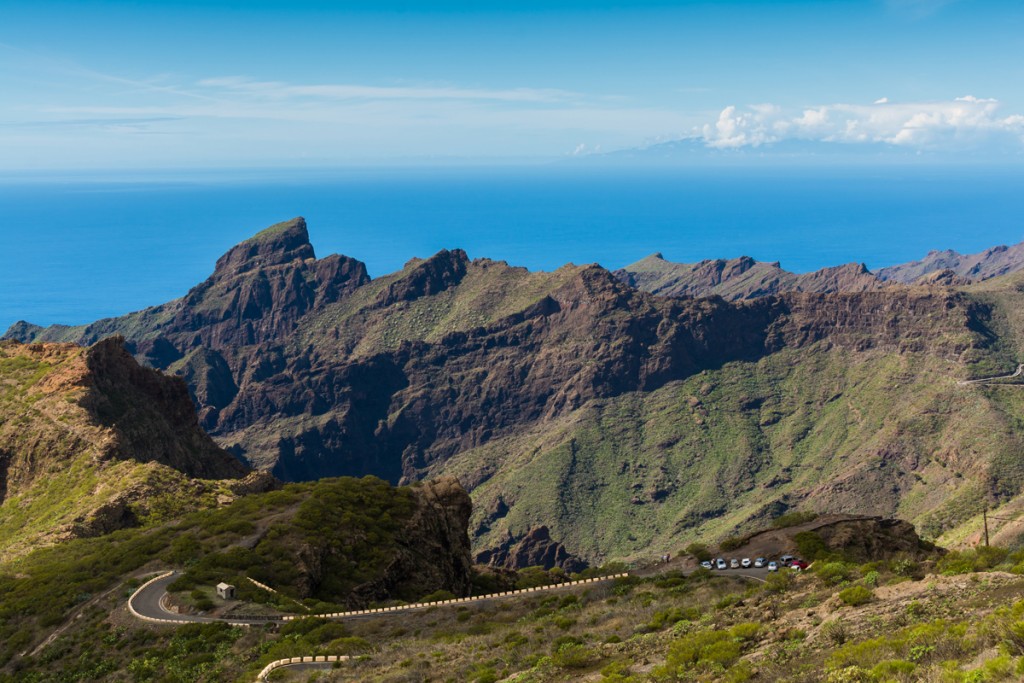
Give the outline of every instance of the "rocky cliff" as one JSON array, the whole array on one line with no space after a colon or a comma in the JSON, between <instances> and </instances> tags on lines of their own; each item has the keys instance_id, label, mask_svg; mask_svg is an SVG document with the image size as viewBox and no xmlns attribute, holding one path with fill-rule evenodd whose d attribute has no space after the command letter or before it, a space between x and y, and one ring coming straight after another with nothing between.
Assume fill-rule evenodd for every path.
<instances>
[{"instance_id":1,"label":"rocky cliff","mask_svg":"<svg viewBox=\"0 0 1024 683\"><path fill-rule=\"evenodd\" d=\"M359 585L352 592L348 602L352 606L365 607L371 603L399 596L414 600L439 590L445 590L459 596L470 595L472 564L468 528L472 507L470 496L453 477L440 477L411 488L415 506L413 514L396 536L394 553L383 572L371 581Z\"/></svg>"},{"instance_id":2,"label":"rocky cliff","mask_svg":"<svg viewBox=\"0 0 1024 683\"><path fill-rule=\"evenodd\" d=\"M796 274L782 269L778 262L759 262L747 256L727 260L719 259L702 261L694 264L676 263L665 260L661 254L657 253L614 272L615 276L638 289L663 296L683 296L696 297L719 296L731 301L745 300L788 292L807 292L820 293L868 291L883 288L883 282L869 272L863 264L850 264L826 268L806 274Z\"/></svg>"},{"instance_id":3,"label":"rocky cliff","mask_svg":"<svg viewBox=\"0 0 1024 683\"><path fill-rule=\"evenodd\" d=\"M0 347L0 477L0 556L49 540L102 533L136 523L178 493L186 499L172 504L186 507L214 503L216 494L230 495L230 484L223 480L243 477L249 470L201 430L184 381L141 366L123 348L121 338L110 338L87 349L69 344L37 343L25 345L5 341Z\"/></svg>"},{"instance_id":4,"label":"rocky cliff","mask_svg":"<svg viewBox=\"0 0 1024 683\"><path fill-rule=\"evenodd\" d=\"M670 262L658 252L614 272L617 278L642 290L664 296L720 296L732 302L788 292L830 293L835 292L860 292L880 289L894 283L957 286L1013 273L1024 268L1024 243L1011 246L997 246L979 253L966 255L950 250L929 252L924 259L882 268L873 274L862 264L847 264L802 274L793 273L782 269L778 262L760 262L746 256L733 259L707 260L692 264Z\"/></svg>"},{"instance_id":5,"label":"rocky cliff","mask_svg":"<svg viewBox=\"0 0 1024 683\"><path fill-rule=\"evenodd\" d=\"M931 251L923 259L880 269L877 274L880 280L908 283L914 282L932 273L948 270L966 280L979 281L1016 272L1024 268L1024 242L1009 246L997 246L975 254L961 254L953 250Z\"/></svg>"},{"instance_id":6,"label":"rocky cliff","mask_svg":"<svg viewBox=\"0 0 1024 683\"><path fill-rule=\"evenodd\" d=\"M491 567L509 569L520 569L530 567L540 567L547 570L557 567L571 573L580 572L587 568L587 563L569 552L563 544L551 538L549 529L544 526L529 529L525 535L518 539L510 537L496 548L486 550L477 554L476 561Z\"/></svg>"},{"instance_id":7,"label":"rocky cliff","mask_svg":"<svg viewBox=\"0 0 1024 683\"><path fill-rule=\"evenodd\" d=\"M730 302L718 296L700 298L655 296L597 266L566 266L551 273L532 272L450 249L408 263L402 270L370 281L362 264L343 256L315 260L304 221L297 219L273 227L224 254L208 280L178 301L83 327L14 326L9 335L88 342L116 331L141 361L184 377L200 412L201 426L245 462L289 480L370 473L397 482L456 472L480 504L473 521L478 549L493 549L542 525L571 552L592 560L631 553L676 532L718 528L721 533L761 518L767 508L830 495L835 506L870 503L872 513L891 514L922 483L896 470L873 467L879 458L908 464L924 482L946 482L928 463L951 459L978 490L1013 496L1021 483L1009 459L970 465L960 453L982 448L981 436L1006 408L989 401L969 413L972 425L936 417L927 428L917 425L922 404L947 417L952 409L937 395L979 363L1007 364L998 326L1001 303L936 283L920 287L882 286L859 265L801 277L807 289ZM778 267L742 259L704 264L698 271L721 284ZM938 496L933 488L910 514L925 515L935 495L952 506L936 518L933 529L956 525L956 494ZM509 507L505 515L489 517L500 497ZM656 536L644 539L632 527L654 528ZM605 524L609 509L623 513Z\"/></svg>"}]
</instances>

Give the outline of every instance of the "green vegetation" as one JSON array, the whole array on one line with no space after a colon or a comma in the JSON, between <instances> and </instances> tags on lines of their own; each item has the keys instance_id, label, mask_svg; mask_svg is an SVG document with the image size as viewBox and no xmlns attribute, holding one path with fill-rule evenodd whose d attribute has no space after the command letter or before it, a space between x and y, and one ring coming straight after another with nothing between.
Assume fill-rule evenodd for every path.
<instances>
[{"instance_id":1,"label":"green vegetation","mask_svg":"<svg viewBox=\"0 0 1024 683\"><path fill-rule=\"evenodd\" d=\"M221 623L157 629L115 614L142 577L119 581L155 558L188 564L190 581L198 581L207 567L227 571L236 560L254 574L262 563L292 592L291 575L261 543L283 524L304 549L316 541L311 530L337 524L336 509L356 507L360 513L347 522L349 529L406 510L406 495L375 480L338 479L242 498L223 510L194 512L178 522L72 542L34 553L0 570L0 682L115 681L249 681L266 662L285 657L315 654L346 654L355 658L321 677L326 681L513 681L517 683L566 682L584 678L633 683L775 681L830 683L837 681L1012 681L1024 671L1024 578L1005 573L1021 563L1024 555L994 548L958 555L937 555L911 567L901 558L857 565L832 556L815 563L810 572L772 574L765 585L703 570L687 576L676 570L556 592L340 623L309 615L280 627L231 628ZM25 654L48 633L67 623L70 628L34 655ZM207 587L199 584L179 596L194 604L211 599ZM530 584L553 576L535 567L518 578ZM911 580L922 568L946 572ZM826 618L835 605L858 606ZM970 576L949 571L969 566ZM366 549L343 546L357 555Z\"/></svg>"},{"instance_id":2,"label":"green vegetation","mask_svg":"<svg viewBox=\"0 0 1024 683\"><path fill-rule=\"evenodd\" d=\"M846 605L855 607L863 605L871 601L873 595L872 591L864 586L856 585L843 590L838 595L839 599Z\"/></svg>"},{"instance_id":3,"label":"green vegetation","mask_svg":"<svg viewBox=\"0 0 1024 683\"><path fill-rule=\"evenodd\" d=\"M279 610L296 610L294 601L272 598L243 579L247 575L275 586L285 597L303 597L301 581L311 575L304 558L317 557L325 574L310 596L311 607L334 607L333 601L342 602L354 585L380 576L395 553L395 532L414 508L410 490L393 488L381 480L341 478L313 483L286 485L282 490L242 497L226 508L193 512L173 522L62 543L0 566L0 667L8 663L48 632L78 613L98 617L120 603L140 579L130 578L158 562L188 567L178 585L183 600L200 609L209 605L211 594L199 589L227 579L235 583L239 597L256 602L269 602ZM89 658L97 639L83 638L75 647L76 658ZM62 680L96 680L84 672ZM118 658L118 665L108 671L123 670L127 663ZM96 622L91 628L104 630L111 624ZM166 680L195 680L184 675Z\"/></svg>"},{"instance_id":4,"label":"green vegetation","mask_svg":"<svg viewBox=\"0 0 1024 683\"><path fill-rule=\"evenodd\" d=\"M171 424L161 412L167 406L153 405L131 410L129 419L123 421L125 406L113 409L114 404L132 404L132 398L119 393L136 388L128 383L106 383L102 392L95 385L99 383L87 366L88 350L68 345L24 345L0 342L0 444L0 480L0 561L17 558L33 548L71 537L94 534L128 525L148 524L176 518L189 511L216 506L217 496L228 492L227 482L214 480L196 481L170 465L144 461L153 456L145 452L137 459L119 451L119 444L130 440L140 448L177 437L187 443L182 452L197 445L187 440L200 434L189 424ZM103 414L111 411L119 413L113 420L103 420ZM212 442L206 441L209 450L216 450ZM141 432L150 436L133 439Z\"/></svg>"},{"instance_id":5,"label":"green vegetation","mask_svg":"<svg viewBox=\"0 0 1024 683\"><path fill-rule=\"evenodd\" d=\"M232 583L254 600L259 591L248 586L246 576L271 586L292 599L311 598L310 605L343 603L353 588L380 576L394 553L394 536L413 512L414 502L408 489L394 489L384 481L372 477L359 480L350 478L328 479L309 484L290 485L282 491L243 498L225 509L198 513L175 525L179 544L187 543L195 553L184 575L172 586L173 590L188 591L199 585L212 585L222 581ZM267 509L290 510L292 514L270 522L260 530L258 541L251 547L230 545L223 549L225 539L252 535L255 530L252 521L267 513ZM310 567L296 559L304 554L317 558L318 579L309 595L303 594L303 583L309 581Z\"/></svg>"},{"instance_id":6,"label":"green vegetation","mask_svg":"<svg viewBox=\"0 0 1024 683\"><path fill-rule=\"evenodd\" d=\"M487 548L542 522L571 550L590 558L642 558L649 548L679 547L694 542L708 545L764 527L773 502L817 490L821 483L841 478L845 488L809 502L812 506L883 510L911 521L928 537L979 527L984 488L999 480L1004 500L1011 500L1024 478L1024 463L1015 454L1024 450L1024 428L1013 415L1024 415L1024 391L957 389L948 363L925 355L867 351L855 353L823 343L798 350L784 350L755 362L733 362L650 392L592 401L571 415L458 454L437 470L483 483L474 490L474 529L499 499L516 501L506 516L488 524L475 543ZM784 526L810 519L811 511L777 518ZM951 457L952 453L986 453L986 458ZM882 442L888 454L883 460L877 453Z\"/></svg>"},{"instance_id":7,"label":"green vegetation","mask_svg":"<svg viewBox=\"0 0 1024 683\"><path fill-rule=\"evenodd\" d=\"M808 511L804 512L798 511L784 514L772 520L772 527L778 529L801 525L814 521L819 515L815 512Z\"/></svg>"}]
</instances>

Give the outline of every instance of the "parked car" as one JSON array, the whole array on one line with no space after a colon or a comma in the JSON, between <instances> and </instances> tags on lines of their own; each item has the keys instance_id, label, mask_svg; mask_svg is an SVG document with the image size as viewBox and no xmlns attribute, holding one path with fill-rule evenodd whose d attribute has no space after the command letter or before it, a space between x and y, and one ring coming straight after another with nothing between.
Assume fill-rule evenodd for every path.
<instances>
[{"instance_id":1,"label":"parked car","mask_svg":"<svg viewBox=\"0 0 1024 683\"><path fill-rule=\"evenodd\" d=\"M741 566L744 568L750 568L752 564L751 560L748 558L743 558L741 562Z\"/></svg>"},{"instance_id":2,"label":"parked car","mask_svg":"<svg viewBox=\"0 0 1024 683\"><path fill-rule=\"evenodd\" d=\"M709 561L702 561L701 563L701 567L705 569L709 570L713 569L713 564Z\"/></svg>"},{"instance_id":3,"label":"parked car","mask_svg":"<svg viewBox=\"0 0 1024 683\"><path fill-rule=\"evenodd\" d=\"M793 555L783 555L779 560L779 564L782 566L789 566L792 562L792 561L796 559Z\"/></svg>"},{"instance_id":4,"label":"parked car","mask_svg":"<svg viewBox=\"0 0 1024 683\"><path fill-rule=\"evenodd\" d=\"M766 563L766 559L762 557L759 557L755 559L753 567L758 568L763 568Z\"/></svg>"},{"instance_id":5,"label":"parked car","mask_svg":"<svg viewBox=\"0 0 1024 683\"><path fill-rule=\"evenodd\" d=\"M778 562L772 561L768 563L768 571L771 572L777 572L779 568Z\"/></svg>"},{"instance_id":6,"label":"parked car","mask_svg":"<svg viewBox=\"0 0 1024 683\"><path fill-rule=\"evenodd\" d=\"M796 559L791 562L790 567L794 570L798 571L807 569L809 565L805 562L798 559Z\"/></svg>"},{"instance_id":7,"label":"parked car","mask_svg":"<svg viewBox=\"0 0 1024 683\"><path fill-rule=\"evenodd\" d=\"M740 567L740 564L738 559L734 558L730 560L730 568L735 569Z\"/></svg>"},{"instance_id":8,"label":"parked car","mask_svg":"<svg viewBox=\"0 0 1024 683\"><path fill-rule=\"evenodd\" d=\"M720 558L716 560L716 566L718 570L723 570L727 568L727 564L725 560Z\"/></svg>"}]
</instances>

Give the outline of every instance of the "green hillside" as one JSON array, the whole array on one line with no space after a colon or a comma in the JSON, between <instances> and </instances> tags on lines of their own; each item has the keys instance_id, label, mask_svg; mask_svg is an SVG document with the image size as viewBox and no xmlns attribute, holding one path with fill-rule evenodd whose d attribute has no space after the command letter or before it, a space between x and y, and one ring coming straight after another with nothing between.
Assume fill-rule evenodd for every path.
<instances>
[{"instance_id":1,"label":"green hillside","mask_svg":"<svg viewBox=\"0 0 1024 683\"><path fill-rule=\"evenodd\" d=\"M247 470L199 430L184 385L138 366L116 341L87 349L65 344L22 345L4 341L0 351L0 561L24 554L33 548L76 537L91 536L217 504L218 497L231 499L236 481Z\"/></svg>"},{"instance_id":2,"label":"green hillside","mask_svg":"<svg viewBox=\"0 0 1024 683\"><path fill-rule=\"evenodd\" d=\"M957 364L922 355L846 351L820 344L803 349L782 351L754 363L732 363L650 392L594 401L568 417L458 455L437 469L458 476L474 489L476 546L489 547L508 535L519 536L532 526L546 524L572 551L593 559L651 556L692 541L710 541L763 524L765 519L789 508L897 516L913 521L925 535L935 538L970 522L986 499L993 505L1014 499L1024 487L1023 387L957 386ZM489 511L506 507L509 511L495 520Z\"/></svg>"},{"instance_id":3,"label":"green hillside","mask_svg":"<svg viewBox=\"0 0 1024 683\"><path fill-rule=\"evenodd\" d=\"M135 673L151 656L156 663L150 676L160 680L219 680L213 649L218 639L239 639L241 633L219 625L178 629L172 638L217 636L214 642L194 642L195 653L205 656L192 662L159 651L158 643L168 642L128 616L122 602L146 570L184 566L185 574L172 589L182 591L181 600L188 604L197 588L201 594L222 580L235 583L242 599L270 604L275 609L303 613L296 601L304 602L308 610L350 608L393 599L415 600L439 590L465 594L469 586L468 543L461 509L469 504L462 490L442 482L411 488L393 488L380 479L327 479L316 483L286 485L282 490L243 496L225 508L188 513L174 520L120 531L95 538L72 540L0 565L0 674L34 669L34 680L84 681ZM50 634L67 626L74 633L38 659L25 657ZM248 576L275 587L283 597L270 596L246 580ZM249 670L251 662L234 661L235 672Z\"/></svg>"}]
</instances>

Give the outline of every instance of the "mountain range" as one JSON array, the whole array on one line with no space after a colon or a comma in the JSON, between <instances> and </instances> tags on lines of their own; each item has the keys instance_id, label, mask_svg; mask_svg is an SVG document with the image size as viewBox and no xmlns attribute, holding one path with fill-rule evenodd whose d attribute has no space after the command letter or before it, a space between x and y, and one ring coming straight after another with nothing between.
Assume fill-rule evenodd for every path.
<instances>
[{"instance_id":1,"label":"mountain range","mask_svg":"<svg viewBox=\"0 0 1024 683\"><path fill-rule=\"evenodd\" d=\"M209 278L180 299L90 325L41 327L20 321L5 336L22 342L94 345L114 335L140 363L183 379L199 412L199 425L242 464L289 481L372 474L397 483L454 474L474 497L471 537L479 557L509 557L525 539L559 540L565 547L552 553L568 561L634 557L689 540L712 539L755 527L791 508L904 516L935 538L963 541L976 531L982 506L1017 506L1024 484L1022 406L1015 386L957 384L960 379L1012 371L1022 354L1019 245L969 257L935 251L919 262L872 273L855 264L799 276L749 258L676 265L655 255L614 273L596 265L566 266L552 272L532 272L453 249L410 261L398 272L370 279L362 262L339 254L317 259L303 218L271 226L222 255Z\"/></svg>"}]
</instances>

